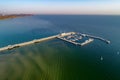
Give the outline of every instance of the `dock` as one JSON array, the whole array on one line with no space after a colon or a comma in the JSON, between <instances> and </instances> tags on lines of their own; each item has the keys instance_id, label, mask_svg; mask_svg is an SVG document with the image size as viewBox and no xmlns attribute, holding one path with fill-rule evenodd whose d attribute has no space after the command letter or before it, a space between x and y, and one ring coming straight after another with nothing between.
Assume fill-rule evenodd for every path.
<instances>
[{"instance_id":1,"label":"dock","mask_svg":"<svg viewBox=\"0 0 120 80\"><path fill-rule=\"evenodd\" d=\"M75 45L78 45L83 46L90 43L94 41L94 39L90 38L87 40L86 40L83 42L81 43L75 41L77 40L81 40L81 38L79 39L80 38L76 39L77 38L70 40L69 40L65 38L63 37L65 36L58 36L57 38L64 41L71 43ZM71 38L73 36L70 35L67 37ZM77 33L75 33L71 35L73 35ZM76 36L77 35L75 35L75 36ZM81 37L81 36L80 35L80 37Z\"/></svg>"},{"instance_id":2,"label":"dock","mask_svg":"<svg viewBox=\"0 0 120 80\"><path fill-rule=\"evenodd\" d=\"M66 38L57 37L57 38L62 40L73 44L77 45L79 44L75 42L70 40L64 39Z\"/></svg>"},{"instance_id":3,"label":"dock","mask_svg":"<svg viewBox=\"0 0 120 80\"><path fill-rule=\"evenodd\" d=\"M82 36L91 38L95 39L100 40L108 44L112 43L108 40L101 37L99 37L91 35L79 33L76 33Z\"/></svg>"},{"instance_id":4,"label":"dock","mask_svg":"<svg viewBox=\"0 0 120 80\"><path fill-rule=\"evenodd\" d=\"M83 46L90 43L94 41L94 39L89 38L91 39L87 40L84 42L78 45Z\"/></svg>"},{"instance_id":5,"label":"dock","mask_svg":"<svg viewBox=\"0 0 120 80\"><path fill-rule=\"evenodd\" d=\"M90 35L86 35L86 37L88 37L100 40L108 44L110 44L110 41L106 39L99 37Z\"/></svg>"},{"instance_id":6,"label":"dock","mask_svg":"<svg viewBox=\"0 0 120 80\"><path fill-rule=\"evenodd\" d=\"M48 40L57 38L64 41L71 43L75 45L78 45L83 46L90 43L94 41L94 39L98 39L107 43L108 44L110 44L110 41L102 38L100 37L98 37L90 35L84 34L73 32L69 32L67 33L63 33L56 35L44 38L39 39L35 39L31 41L21 43L12 45L5 46L7 47L0 48L0 52L8 50L12 50L12 49L24 46L26 46L31 44L38 43ZM76 42L81 40L83 40L81 39L85 37L89 38L88 39L81 43L80 42Z\"/></svg>"}]
</instances>

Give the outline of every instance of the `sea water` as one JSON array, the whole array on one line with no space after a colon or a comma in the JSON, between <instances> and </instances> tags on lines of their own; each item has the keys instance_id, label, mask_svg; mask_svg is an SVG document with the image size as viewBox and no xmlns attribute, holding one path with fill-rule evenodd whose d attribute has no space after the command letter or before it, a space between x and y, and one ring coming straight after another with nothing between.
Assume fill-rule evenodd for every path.
<instances>
[{"instance_id":1,"label":"sea water","mask_svg":"<svg viewBox=\"0 0 120 80\"><path fill-rule=\"evenodd\" d=\"M116 16L88 15L37 15L33 16L25 17L11 19L1 20L0 23L0 47L4 47L5 46L24 42L32 40L46 37L64 32L69 32L71 31L84 33L96 36L102 37L111 41L111 44L107 44L101 41L97 40L87 45L81 47L56 39L45 41L41 43L33 44L15 49L8 51L0 52L0 80L120 80L120 55L118 55L118 52L120 52L120 16ZM102 61L101 59L102 56Z\"/></svg>"}]
</instances>

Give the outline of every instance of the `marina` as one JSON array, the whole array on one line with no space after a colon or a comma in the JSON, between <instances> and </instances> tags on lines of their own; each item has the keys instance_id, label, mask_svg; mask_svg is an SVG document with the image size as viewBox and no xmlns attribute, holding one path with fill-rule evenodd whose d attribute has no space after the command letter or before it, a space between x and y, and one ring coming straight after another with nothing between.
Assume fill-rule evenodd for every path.
<instances>
[{"instance_id":1,"label":"marina","mask_svg":"<svg viewBox=\"0 0 120 80\"><path fill-rule=\"evenodd\" d=\"M79 33L77 33L85 37L87 37L100 40L108 44L110 44L110 41L106 39L99 37L91 35Z\"/></svg>"},{"instance_id":2,"label":"marina","mask_svg":"<svg viewBox=\"0 0 120 80\"><path fill-rule=\"evenodd\" d=\"M5 47L1 48L0 49L0 53L2 51L9 50L20 47L32 44L36 43L40 43L40 42L48 40L57 38L64 41L71 43L75 45L83 46L88 44L94 41L94 39L96 39L106 42L108 44L110 44L110 41L102 38L100 37L93 36L85 34L78 33L74 32L69 32L67 33L63 33L56 35L44 38L40 39L35 39L31 41L25 42L19 44L9 45Z\"/></svg>"}]
</instances>

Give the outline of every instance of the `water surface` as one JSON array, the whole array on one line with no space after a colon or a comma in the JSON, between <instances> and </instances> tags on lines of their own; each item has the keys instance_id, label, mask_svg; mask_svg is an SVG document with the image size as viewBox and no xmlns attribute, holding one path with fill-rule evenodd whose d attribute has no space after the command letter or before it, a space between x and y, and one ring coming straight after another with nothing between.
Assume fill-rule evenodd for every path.
<instances>
[{"instance_id":1,"label":"water surface","mask_svg":"<svg viewBox=\"0 0 120 80\"><path fill-rule=\"evenodd\" d=\"M120 31L120 21L120 16L97 16L75 15L36 15L38 16L24 17L19 18L4 20L0 21L0 47L2 47L6 46L10 44L14 44L23 42L39 38L55 35L61 32L66 32L73 31L90 34L93 35L102 37L107 39L111 41L111 44L108 45L103 42L96 40L92 43L82 47L78 46L62 41L58 39L55 39L43 42L38 44L34 44L9 51L1 52L0 57L0 80L120 80L120 54L117 53L120 52L120 35L119 37ZM101 55L103 58L103 60L101 60Z\"/></svg>"}]
</instances>

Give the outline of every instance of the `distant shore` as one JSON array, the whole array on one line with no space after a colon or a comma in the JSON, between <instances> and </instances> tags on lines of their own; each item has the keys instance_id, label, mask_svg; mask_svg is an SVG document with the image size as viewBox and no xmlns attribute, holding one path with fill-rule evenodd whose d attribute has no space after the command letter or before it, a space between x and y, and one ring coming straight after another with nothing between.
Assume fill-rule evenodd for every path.
<instances>
[{"instance_id":1,"label":"distant shore","mask_svg":"<svg viewBox=\"0 0 120 80\"><path fill-rule=\"evenodd\" d=\"M32 16L32 14L14 14L10 15L0 15L0 20L9 19L20 17L28 16Z\"/></svg>"}]
</instances>

